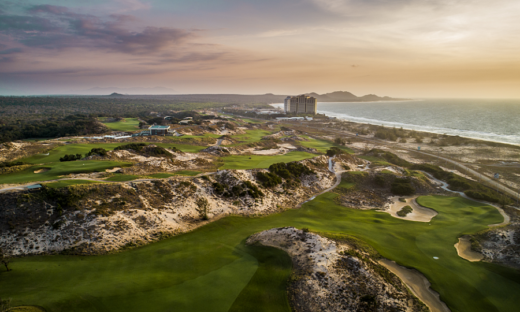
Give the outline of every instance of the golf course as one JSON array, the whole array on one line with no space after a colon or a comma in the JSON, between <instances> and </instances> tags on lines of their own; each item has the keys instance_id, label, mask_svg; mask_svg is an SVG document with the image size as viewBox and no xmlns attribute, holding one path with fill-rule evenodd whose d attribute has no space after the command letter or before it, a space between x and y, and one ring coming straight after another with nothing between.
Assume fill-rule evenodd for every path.
<instances>
[{"instance_id":1,"label":"golf course","mask_svg":"<svg viewBox=\"0 0 520 312\"><path fill-rule=\"evenodd\" d=\"M425 275L452 311L517 311L517 296L520 292L520 275L517 271L489 263L469 262L459 257L453 245L461 235L485 229L487 225L501 222L503 218L495 208L459 197L425 196L417 199L421 205L434 209L439 213L430 223L408 221L395 218L383 212L351 209L334 203L335 193L326 193L296 209L258 218L229 216L187 233L139 248L102 256L33 256L16 259L11 264L12 272L1 273L0 292L3 296L12 298L13 305L39 305L50 311L283 311L290 311L285 290L286 283L291 271L291 261L285 253L272 248L245 245L245 239L253 233L276 227L293 226L299 228L308 228L312 231L352 235L370 244L384 257L395 261L401 265L415 268Z\"/></svg>"}]
</instances>

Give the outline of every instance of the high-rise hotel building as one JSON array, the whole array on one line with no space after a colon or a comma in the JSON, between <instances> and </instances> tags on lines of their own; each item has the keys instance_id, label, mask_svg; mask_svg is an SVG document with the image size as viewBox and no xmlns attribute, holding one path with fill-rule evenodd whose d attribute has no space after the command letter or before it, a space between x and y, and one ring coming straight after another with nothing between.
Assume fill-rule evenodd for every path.
<instances>
[{"instance_id":1,"label":"high-rise hotel building","mask_svg":"<svg viewBox=\"0 0 520 312\"><path fill-rule=\"evenodd\" d=\"M294 96L295 97L288 96L284 101L284 110L287 115L289 113L294 114L317 114L317 100L316 98L304 95Z\"/></svg>"}]
</instances>

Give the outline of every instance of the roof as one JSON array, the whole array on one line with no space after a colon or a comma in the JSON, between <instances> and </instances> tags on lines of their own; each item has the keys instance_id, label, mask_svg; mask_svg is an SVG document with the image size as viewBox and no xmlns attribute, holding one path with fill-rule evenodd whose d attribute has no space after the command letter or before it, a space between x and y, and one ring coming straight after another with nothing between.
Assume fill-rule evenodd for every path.
<instances>
[{"instance_id":1,"label":"roof","mask_svg":"<svg viewBox=\"0 0 520 312\"><path fill-rule=\"evenodd\" d=\"M30 185L25 188L29 189L37 189L42 187L42 185L38 184L34 184L36 185Z\"/></svg>"},{"instance_id":2,"label":"roof","mask_svg":"<svg viewBox=\"0 0 520 312\"><path fill-rule=\"evenodd\" d=\"M170 126L169 126L153 125L148 128L151 130L165 130L170 128Z\"/></svg>"}]
</instances>

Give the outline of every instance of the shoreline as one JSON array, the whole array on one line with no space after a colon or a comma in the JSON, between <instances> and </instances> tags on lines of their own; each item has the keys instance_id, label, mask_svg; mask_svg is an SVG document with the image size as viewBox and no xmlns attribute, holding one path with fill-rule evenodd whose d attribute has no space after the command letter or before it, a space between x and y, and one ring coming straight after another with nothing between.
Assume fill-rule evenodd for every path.
<instances>
[{"instance_id":1,"label":"shoreline","mask_svg":"<svg viewBox=\"0 0 520 312\"><path fill-rule=\"evenodd\" d=\"M420 132L438 135L458 136L464 138L473 140L504 144L514 146L520 146L520 142L516 143L473 136L457 133L452 133L453 131L468 132L477 132L474 130L464 130L460 129L438 128L435 129L431 126L424 126L412 124L408 124L391 121L380 120L363 117L350 116L346 114L318 110L318 114L323 114L328 117L333 117L341 120L363 125L370 125L401 128L405 130ZM360 102L318 102L327 104L334 103L341 103L348 104L355 103L359 104L389 102L399 102L420 101L422 100L409 100L405 101L382 101ZM283 103L274 103L268 104L276 108L283 108ZM432 129L417 129L413 127L426 127L424 128L432 127ZM489 133L492 135L500 136L502 135ZM281 105L279 106L273 106L275 105Z\"/></svg>"}]
</instances>

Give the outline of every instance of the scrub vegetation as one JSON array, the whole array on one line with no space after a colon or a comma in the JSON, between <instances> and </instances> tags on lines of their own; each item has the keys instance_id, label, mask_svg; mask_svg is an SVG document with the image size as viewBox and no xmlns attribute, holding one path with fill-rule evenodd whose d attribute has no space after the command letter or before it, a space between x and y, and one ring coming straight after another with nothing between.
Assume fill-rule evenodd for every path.
<instances>
[{"instance_id":1,"label":"scrub vegetation","mask_svg":"<svg viewBox=\"0 0 520 312\"><path fill-rule=\"evenodd\" d=\"M418 198L419 203L440 212L429 224L400 220L381 212L351 209L333 203L337 194L327 193L305 204L302 208L260 218L227 217L194 231L149 245L112 255L83 257L63 256L40 256L17 259L11 266L13 271L1 275L0 292L13 299L13 305L36 302L50 311L122 311L165 310L175 307L177 311L236 311L255 304L251 311L290 311L285 296L285 284L291 268L290 262L277 250L270 254L244 245L244 239L254 233L275 227L292 226L335 235L349 235L366 242L384 257L397 261L401 265L416 268L425 275L453 311L513 311L516 307L516 295L520 290L520 275L514 270L487 263L469 263L458 256L452 245L460 235L476 232L502 220L500 214L492 207L456 197L428 196ZM29 287L37 287L41 291L29 293L23 290ZM85 299L85 293L89 293L91 297ZM57 291L65 287L68 291ZM140 280L138 284L130 281Z\"/></svg>"}]
</instances>

